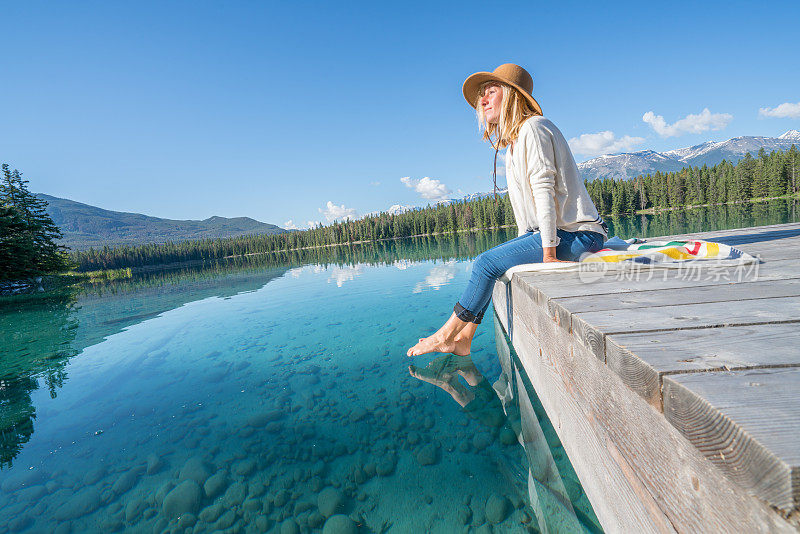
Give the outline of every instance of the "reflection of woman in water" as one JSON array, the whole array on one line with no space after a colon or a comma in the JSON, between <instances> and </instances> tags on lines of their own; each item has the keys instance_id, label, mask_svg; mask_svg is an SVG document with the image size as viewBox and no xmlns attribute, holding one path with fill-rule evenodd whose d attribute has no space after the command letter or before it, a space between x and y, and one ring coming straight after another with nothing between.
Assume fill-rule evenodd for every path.
<instances>
[{"instance_id":1,"label":"reflection of woman in water","mask_svg":"<svg viewBox=\"0 0 800 534\"><path fill-rule=\"evenodd\" d=\"M484 138L497 150L507 147L505 161L509 195L518 231L518 236L479 255L474 262L470 279L450 318L436 333L420 340L406 352L408 356L437 352L469 355L474 334L489 304L495 281L511 267L527 263L577 261L582 253L600 250L607 236L605 226L588 194L566 140L556 126L542 115L541 108L532 95L532 78L522 67L505 63L492 72L478 72L468 77L463 86L463 93L469 104L475 107Z\"/></svg>"}]
</instances>

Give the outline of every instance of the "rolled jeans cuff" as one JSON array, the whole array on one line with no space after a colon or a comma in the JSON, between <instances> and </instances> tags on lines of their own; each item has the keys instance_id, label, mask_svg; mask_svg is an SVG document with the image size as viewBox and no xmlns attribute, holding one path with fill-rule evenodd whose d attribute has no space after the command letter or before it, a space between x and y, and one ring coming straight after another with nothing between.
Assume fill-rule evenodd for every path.
<instances>
[{"instance_id":1,"label":"rolled jeans cuff","mask_svg":"<svg viewBox=\"0 0 800 534\"><path fill-rule=\"evenodd\" d=\"M476 324L480 324L482 320L483 312L476 315L471 312L465 308L459 303L457 302L454 307L454 312L457 318L463 321L467 322L471 322Z\"/></svg>"}]
</instances>

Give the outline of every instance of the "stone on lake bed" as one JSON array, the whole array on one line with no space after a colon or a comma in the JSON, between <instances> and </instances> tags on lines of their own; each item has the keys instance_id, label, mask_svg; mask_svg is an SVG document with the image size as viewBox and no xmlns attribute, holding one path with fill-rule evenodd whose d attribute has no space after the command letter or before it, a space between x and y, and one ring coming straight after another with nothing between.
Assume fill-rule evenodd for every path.
<instances>
[{"instance_id":1,"label":"stone on lake bed","mask_svg":"<svg viewBox=\"0 0 800 534\"><path fill-rule=\"evenodd\" d=\"M415 456L418 463L422 466L432 465L438 462L438 448L434 443L429 443L420 448L417 452Z\"/></svg>"},{"instance_id":2,"label":"stone on lake bed","mask_svg":"<svg viewBox=\"0 0 800 534\"><path fill-rule=\"evenodd\" d=\"M204 461L198 457L193 457L186 461L179 474L179 481L191 480L195 482L199 485L204 484L211 474L207 468Z\"/></svg>"},{"instance_id":3,"label":"stone on lake bed","mask_svg":"<svg viewBox=\"0 0 800 534\"><path fill-rule=\"evenodd\" d=\"M492 443L493 439L489 433L485 432L479 432L473 437L472 444L476 451L481 451L487 448Z\"/></svg>"},{"instance_id":4,"label":"stone on lake bed","mask_svg":"<svg viewBox=\"0 0 800 534\"><path fill-rule=\"evenodd\" d=\"M510 511L511 505L508 499L504 496L492 495L487 500L485 508L485 514L488 521L493 524L498 524L505 520Z\"/></svg>"},{"instance_id":5,"label":"stone on lake bed","mask_svg":"<svg viewBox=\"0 0 800 534\"><path fill-rule=\"evenodd\" d=\"M284 414L279 410L270 410L254 414L247 418L245 424L255 428L261 428L267 425L268 423L276 421L282 418Z\"/></svg>"},{"instance_id":6,"label":"stone on lake bed","mask_svg":"<svg viewBox=\"0 0 800 534\"><path fill-rule=\"evenodd\" d=\"M280 534L300 534L300 529L296 522L292 519L287 519L281 523L280 530Z\"/></svg>"},{"instance_id":7,"label":"stone on lake bed","mask_svg":"<svg viewBox=\"0 0 800 534\"><path fill-rule=\"evenodd\" d=\"M213 523L223 514L224 508L221 503L215 503L205 508L200 512L199 517L202 521L209 523Z\"/></svg>"},{"instance_id":8,"label":"stone on lake bed","mask_svg":"<svg viewBox=\"0 0 800 534\"><path fill-rule=\"evenodd\" d=\"M138 498L134 498L127 503L125 510L125 518L126 522L131 523L135 522L147 506L147 505L143 500Z\"/></svg>"},{"instance_id":9,"label":"stone on lake bed","mask_svg":"<svg viewBox=\"0 0 800 534\"><path fill-rule=\"evenodd\" d=\"M367 410L362 407L358 407L351 412L349 418L351 422L357 422L363 420L367 415Z\"/></svg>"},{"instance_id":10,"label":"stone on lake bed","mask_svg":"<svg viewBox=\"0 0 800 534\"><path fill-rule=\"evenodd\" d=\"M323 516L328 517L344 511L344 497L340 491L332 487L328 487L323 489L318 496L317 503L320 512Z\"/></svg>"},{"instance_id":11,"label":"stone on lake bed","mask_svg":"<svg viewBox=\"0 0 800 534\"><path fill-rule=\"evenodd\" d=\"M226 488L228 483L227 476L224 470L220 470L206 480L203 487L205 493L208 498L214 498L223 492Z\"/></svg>"},{"instance_id":12,"label":"stone on lake bed","mask_svg":"<svg viewBox=\"0 0 800 534\"><path fill-rule=\"evenodd\" d=\"M222 499L222 502L229 508L240 505L244 501L247 494L247 486L243 483L239 482L235 482L229 486Z\"/></svg>"},{"instance_id":13,"label":"stone on lake bed","mask_svg":"<svg viewBox=\"0 0 800 534\"><path fill-rule=\"evenodd\" d=\"M158 473L162 469L163 465L163 461L155 454L150 454L147 458L146 475L152 475Z\"/></svg>"},{"instance_id":14,"label":"stone on lake bed","mask_svg":"<svg viewBox=\"0 0 800 534\"><path fill-rule=\"evenodd\" d=\"M123 494L131 489L136 483L138 479L138 475L137 471L132 470L126 472L118 478L112 487L112 491L118 496Z\"/></svg>"},{"instance_id":15,"label":"stone on lake bed","mask_svg":"<svg viewBox=\"0 0 800 534\"><path fill-rule=\"evenodd\" d=\"M358 530L357 525L354 521L347 516L342 514L332 516L326 521L321 534L357 534Z\"/></svg>"},{"instance_id":16,"label":"stone on lake bed","mask_svg":"<svg viewBox=\"0 0 800 534\"><path fill-rule=\"evenodd\" d=\"M58 508L54 511L53 518L59 521L63 521L76 519L93 512L102 504L100 489L94 486L90 486L78 492L71 497Z\"/></svg>"},{"instance_id":17,"label":"stone on lake bed","mask_svg":"<svg viewBox=\"0 0 800 534\"><path fill-rule=\"evenodd\" d=\"M375 468L378 475L383 477L391 475L394 471L396 466L396 457L392 454L388 454L378 461Z\"/></svg>"},{"instance_id":18,"label":"stone on lake bed","mask_svg":"<svg viewBox=\"0 0 800 534\"><path fill-rule=\"evenodd\" d=\"M176 518L186 513L196 514L199 510L202 497L202 491L198 483L192 480L185 480L168 493L163 502L162 509L165 516L170 519Z\"/></svg>"},{"instance_id":19,"label":"stone on lake bed","mask_svg":"<svg viewBox=\"0 0 800 534\"><path fill-rule=\"evenodd\" d=\"M248 458L236 464L235 469L235 474L242 476L248 476L256 470L257 466L257 461L253 458Z\"/></svg>"}]
</instances>

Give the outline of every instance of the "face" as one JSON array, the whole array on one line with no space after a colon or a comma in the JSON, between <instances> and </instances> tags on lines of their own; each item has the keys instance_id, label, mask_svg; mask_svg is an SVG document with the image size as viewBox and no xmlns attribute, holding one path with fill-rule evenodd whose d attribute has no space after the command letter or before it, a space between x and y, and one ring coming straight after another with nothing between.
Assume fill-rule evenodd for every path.
<instances>
[{"instance_id":1,"label":"face","mask_svg":"<svg viewBox=\"0 0 800 534\"><path fill-rule=\"evenodd\" d=\"M485 90L479 101L479 105L482 105L484 116L488 124L497 124L499 121L503 92L502 87L498 85L490 85L485 88Z\"/></svg>"}]
</instances>

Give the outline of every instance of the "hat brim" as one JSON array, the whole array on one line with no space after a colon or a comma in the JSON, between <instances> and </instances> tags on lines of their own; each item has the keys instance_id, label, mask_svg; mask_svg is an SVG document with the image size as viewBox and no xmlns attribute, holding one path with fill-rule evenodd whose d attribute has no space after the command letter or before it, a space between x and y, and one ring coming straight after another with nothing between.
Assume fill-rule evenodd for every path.
<instances>
[{"instance_id":1,"label":"hat brim","mask_svg":"<svg viewBox=\"0 0 800 534\"><path fill-rule=\"evenodd\" d=\"M499 77L493 73L489 72L478 72L469 76L465 81L462 88L463 95L471 107L475 108L479 95L480 88L483 83L490 81L500 82L511 86L518 90L528 101L534 110L543 115L541 108L539 104L532 95L516 84L506 79Z\"/></svg>"}]
</instances>

